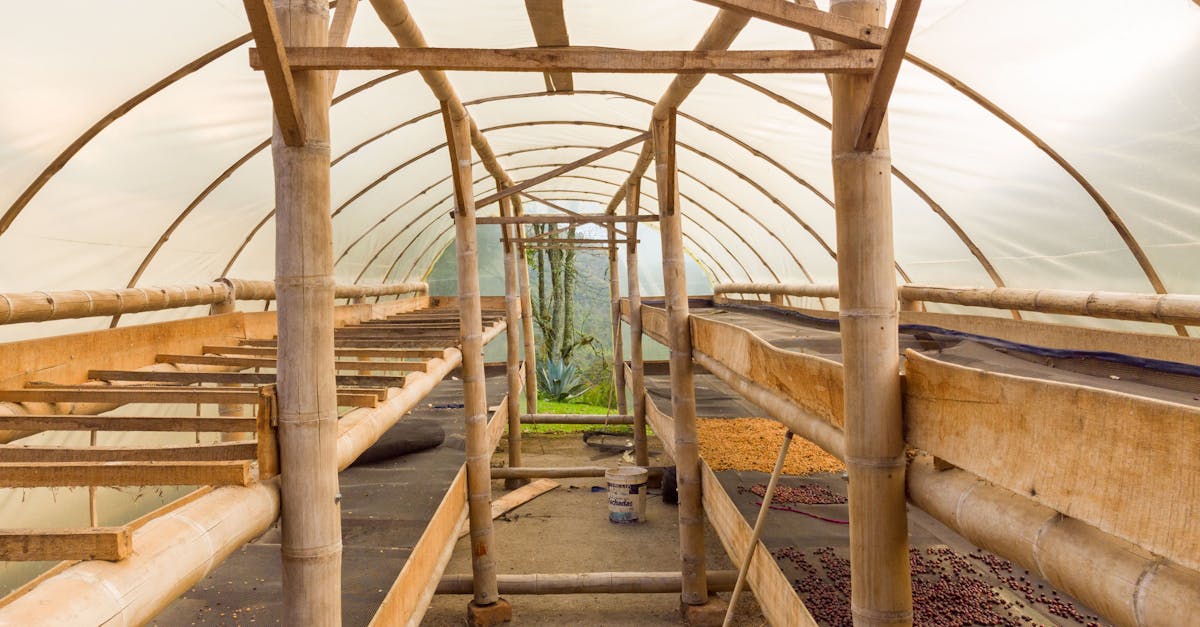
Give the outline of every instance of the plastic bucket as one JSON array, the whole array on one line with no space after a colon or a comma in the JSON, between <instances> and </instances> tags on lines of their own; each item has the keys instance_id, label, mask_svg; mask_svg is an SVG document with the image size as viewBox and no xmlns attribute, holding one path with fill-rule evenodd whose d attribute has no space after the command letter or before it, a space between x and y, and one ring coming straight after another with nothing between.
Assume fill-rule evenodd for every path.
<instances>
[{"instance_id":1,"label":"plastic bucket","mask_svg":"<svg viewBox=\"0 0 1200 627\"><path fill-rule=\"evenodd\" d=\"M645 468L630 466L608 469L605 474L608 492L609 516L610 522L621 524L640 522L645 516L646 498L648 473Z\"/></svg>"}]
</instances>

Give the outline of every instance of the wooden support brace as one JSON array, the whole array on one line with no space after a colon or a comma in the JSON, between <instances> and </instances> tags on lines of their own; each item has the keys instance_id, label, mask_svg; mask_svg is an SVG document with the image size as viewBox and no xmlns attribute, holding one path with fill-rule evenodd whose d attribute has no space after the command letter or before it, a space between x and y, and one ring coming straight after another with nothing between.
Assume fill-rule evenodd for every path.
<instances>
[{"instance_id":1,"label":"wooden support brace","mask_svg":"<svg viewBox=\"0 0 1200 627\"><path fill-rule=\"evenodd\" d=\"M476 208L482 207L556 177L626 149L633 145L643 143L648 137L649 133L642 133L634 137L628 139L567 164L560 166L542 174L503 189L475 202Z\"/></svg>"},{"instance_id":2,"label":"wooden support brace","mask_svg":"<svg viewBox=\"0 0 1200 627\"><path fill-rule=\"evenodd\" d=\"M502 49L365 47L288 47L286 53L294 70L430 70L505 72L535 72L560 71L604 73L836 73L867 74L874 70L878 62L878 51L865 49L828 51L790 50L680 51L676 50L631 50L587 47ZM250 66L254 69L264 69L258 49L250 49Z\"/></svg>"},{"instance_id":3,"label":"wooden support brace","mask_svg":"<svg viewBox=\"0 0 1200 627\"><path fill-rule=\"evenodd\" d=\"M874 48L883 47L888 31L882 27L858 22L786 0L696 0L699 2L743 14L779 25L795 29L857 47Z\"/></svg>"},{"instance_id":4,"label":"wooden support brace","mask_svg":"<svg viewBox=\"0 0 1200 627\"><path fill-rule=\"evenodd\" d=\"M854 148L858 152L869 152L874 148L900 68L902 64L915 22L921 0L897 0L891 24L887 32L887 39L880 62L875 69Z\"/></svg>"},{"instance_id":5,"label":"wooden support brace","mask_svg":"<svg viewBox=\"0 0 1200 627\"><path fill-rule=\"evenodd\" d=\"M282 42L274 10L270 0L243 0L255 41L258 60L265 75L275 114L285 143L289 146L302 146L305 142L305 127L285 49Z\"/></svg>"},{"instance_id":6,"label":"wooden support brace","mask_svg":"<svg viewBox=\"0 0 1200 627\"><path fill-rule=\"evenodd\" d=\"M70 560L97 560L120 561L132 552L132 528L128 526L118 527L98 527L87 529L0 529L0 561L47 561Z\"/></svg>"}]
</instances>

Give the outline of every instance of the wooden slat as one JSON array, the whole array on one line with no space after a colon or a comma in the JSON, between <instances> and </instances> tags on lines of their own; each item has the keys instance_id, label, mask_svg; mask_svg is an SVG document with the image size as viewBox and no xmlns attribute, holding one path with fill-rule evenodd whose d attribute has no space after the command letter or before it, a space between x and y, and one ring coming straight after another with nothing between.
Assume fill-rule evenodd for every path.
<instances>
[{"instance_id":1,"label":"wooden slat","mask_svg":"<svg viewBox=\"0 0 1200 627\"><path fill-rule=\"evenodd\" d=\"M202 355L158 355L155 361L159 363L232 366L250 368L255 367L274 368L277 362L275 358L239 356ZM353 361L341 360L334 363L336 370L381 371L426 372L428 367L426 362L422 361L405 362L401 361Z\"/></svg>"},{"instance_id":2,"label":"wooden slat","mask_svg":"<svg viewBox=\"0 0 1200 627\"><path fill-rule=\"evenodd\" d=\"M100 527L84 529L0 529L0 561L100 560L120 561L132 552L132 529L128 526L118 527Z\"/></svg>"},{"instance_id":3,"label":"wooden slat","mask_svg":"<svg viewBox=\"0 0 1200 627\"><path fill-rule=\"evenodd\" d=\"M659 222L659 216L644 214L635 216L599 214L579 214L570 216L550 214L534 214L532 215L510 216L481 216L476 219L476 224L498 224L502 225L511 224L605 224L639 222Z\"/></svg>"},{"instance_id":4,"label":"wooden slat","mask_svg":"<svg viewBox=\"0 0 1200 627\"><path fill-rule=\"evenodd\" d=\"M480 200L475 203L476 208L484 207L503 198L522 191L566 173L626 149L634 145L643 143L649 136L647 132L638 135L564 165L552 169L544 173L503 189Z\"/></svg>"},{"instance_id":5,"label":"wooden slat","mask_svg":"<svg viewBox=\"0 0 1200 627\"><path fill-rule=\"evenodd\" d=\"M369 349L391 350L398 351L398 355L407 357L428 358L439 358L444 356L445 347L432 347L427 343L423 344L400 340L386 340L377 344L364 342L358 339L337 337L335 333L335 350L342 349L358 350ZM277 348L278 343L276 339L254 339L241 341L243 346L250 347ZM343 356L355 356L351 353Z\"/></svg>"},{"instance_id":6,"label":"wooden slat","mask_svg":"<svg viewBox=\"0 0 1200 627\"><path fill-rule=\"evenodd\" d=\"M95 462L205 461L254 460L257 446L255 441L158 447L123 447L101 446L78 447L18 445L14 444L0 445L0 463L22 463L43 462L52 463Z\"/></svg>"},{"instance_id":7,"label":"wooden slat","mask_svg":"<svg viewBox=\"0 0 1200 627\"><path fill-rule=\"evenodd\" d=\"M238 433L255 431L255 419L247 417L198 417L194 416L174 417L64 415L15 415L11 416L0 416L0 429L24 431L126 431Z\"/></svg>"},{"instance_id":8,"label":"wooden slat","mask_svg":"<svg viewBox=\"0 0 1200 627\"><path fill-rule=\"evenodd\" d=\"M280 35L274 9L270 0L243 0L263 71L265 75L276 118L286 144L290 146L302 146L305 142L305 128L290 67Z\"/></svg>"},{"instance_id":9,"label":"wooden slat","mask_svg":"<svg viewBox=\"0 0 1200 627\"><path fill-rule=\"evenodd\" d=\"M262 385L275 383L276 375L272 373L228 372L177 372L110 370L92 370L87 374L90 379L108 381L130 381L187 384L210 383L233 385L241 384L250 385ZM403 387L405 378L401 376L375 375L337 375L336 379L338 386L374 388Z\"/></svg>"},{"instance_id":10,"label":"wooden slat","mask_svg":"<svg viewBox=\"0 0 1200 627\"><path fill-rule=\"evenodd\" d=\"M405 358L421 358L442 357L445 349L417 349L385 348L335 348L335 356L342 357L362 357ZM243 345L241 346L204 346L201 352L215 354L237 354L255 356L273 356L277 354L277 345Z\"/></svg>"},{"instance_id":11,"label":"wooden slat","mask_svg":"<svg viewBox=\"0 0 1200 627\"><path fill-rule=\"evenodd\" d=\"M297 47L286 50L294 70L441 70L507 72L542 72L555 70L578 72L626 73L871 73L877 64L878 52L873 50L810 51L803 50L655 51L591 48L537 49L397 48L361 48ZM260 69L258 50L250 49L251 68Z\"/></svg>"},{"instance_id":12,"label":"wooden slat","mask_svg":"<svg viewBox=\"0 0 1200 627\"><path fill-rule=\"evenodd\" d=\"M535 39L539 47L562 47L570 45L562 0L525 0L525 4ZM544 74L547 91L561 92L574 90L573 77L569 72L555 71Z\"/></svg>"},{"instance_id":13,"label":"wooden slat","mask_svg":"<svg viewBox=\"0 0 1200 627\"><path fill-rule=\"evenodd\" d=\"M130 403L234 404L256 404L260 394L254 388L209 387L205 388L173 386L167 387L135 386L42 386L16 390L0 390L0 401L21 402L86 402L123 404Z\"/></svg>"},{"instance_id":14,"label":"wooden slat","mask_svg":"<svg viewBox=\"0 0 1200 627\"><path fill-rule=\"evenodd\" d=\"M66 486L93 486L102 487L168 485L247 485L251 482L250 461L214 461L210 462L101 462L0 464L0 486L20 488Z\"/></svg>"},{"instance_id":15,"label":"wooden slat","mask_svg":"<svg viewBox=\"0 0 1200 627\"><path fill-rule=\"evenodd\" d=\"M921 0L898 0L887 35L887 40L870 84L870 91L862 116L854 149L859 152L867 152L873 150L903 61L915 22Z\"/></svg>"},{"instance_id":16,"label":"wooden slat","mask_svg":"<svg viewBox=\"0 0 1200 627\"><path fill-rule=\"evenodd\" d=\"M696 0L699 2L750 16L783 26L799 30L854 46L873 48L882 47L886 39L887 30L879 26L864 24L823 11L786 0Z\"/></svg>"},{"instance_id":17,"label":"wooden slat","mask_svg":"<svg viewBox=\"0 0 1200 627\"><path fill-rule=\"evenodd\" d=\"M1200 483L1190 479L1200 475L1200 409L1100 389L994 373L938 361L910 350L907 354L905 396L906 440L912 445L984 479L1194 569L1200 570L1200 533L1196 533L1195 521L1200 518Z\"/></svg>"}]
</instances>

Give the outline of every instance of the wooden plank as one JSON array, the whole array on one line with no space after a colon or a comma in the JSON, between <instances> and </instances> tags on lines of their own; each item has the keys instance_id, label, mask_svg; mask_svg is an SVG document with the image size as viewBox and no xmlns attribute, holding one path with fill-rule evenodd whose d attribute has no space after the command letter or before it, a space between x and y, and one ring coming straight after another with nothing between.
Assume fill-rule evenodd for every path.
<instances>
[{"instance_id":1,"label":"wooden plank","mask_svg":"<svg viewBox=\"0 0 1200 627\"><path fill-rule=\"evenodd\" d=\"M560 484L550 479L536 479L528 484L500 496L491 502L492 517L494 519L539 496L560 486ZM456 538L461 539L470 532L464 525Z\"/></svg>"},{"instance_id":2,"label":"wooden plank","mask_svg":"<svg viewBox=\"0 0 1200 627\"><path fill-rule=\"evenodd\" d=\"M305 142L305 126L287 57L282 41L271 0L243 0L260 60L272 101L275 116L286 144L290 146L302 146Z\"/></svg>"},{"instance_id":3,"label":"wooden plank","mask_svg":"<svg viewBox=\"0 0 1200 627\"><path fill-rule=\"evenodd\" d=\"M101 527L82 529L0 529L0 561L102 560L120 561L132 552L132 530L129 526L117 527Z\"/></svg>"},{"instance_id":4,"label":"wooden plank","mask_svg":"<svg viewBox=\"0 0 1200 627\"><path fill-rule=\"evenodd\" d=\"M854 147L856 152L870 152L874 149L905 54L914 26L921 0L898 0L887 33L887 41L883 49L883 53L872 77L870 89L861 118Z\"/></svg>"},{"instance_id":5,"label":"wooden plank","mask_svg":"<svg viewBox=\"0 0 1200 627\"><path fill-rule=\"evenodd\" d=\"M406 358L421 358L442 357L445 349L412 349L383 347L385 348L335 348L335 356L342 357L377 357L401 359ZM277 354L277 345L243 345L239 346L204 346L201 353L260 356L273 356Z\"/></svg>"},{"instance_id":6,"label":"wooden plank","mask_svg":"<svg viewBox=\"0 0 1200 627\"><path fill-rule=\"evenodd\" d=\"M388 592L370 623L371 627L398 625L418 626L432 598L437 585L452 554L458 530L466 522L466 469L465 464L459 471L404 565L402 570Z\"/></svg>"},{"instance_id":7,"label":"wooden plank","mask_svg":"<svg viewBox=\"0 0 1200 627\"><path fill-rule=\"evenodd\" d=\"M577 72L620 73L839 73L870 74L877 65L878 52L873 50L809 51L805 50L653 51L574 47L555 49L524 48L516 49L424 48L366 47L350 48L313 47L289 47L286 52L294 70L439 70L505 72L542 72L554 70ZM250 49L250 64L253 69L261 69L257 49Z\"/></svg>"},{"instance_id":8,"label":"wooden plank","mask_svg":"<svg viewBox=\"0 0 1200 627\"><path fill-rule=\"evenodd\" d=\"M0 486L15 488L85 486L109 487L167 485L247 485L251 482L250 461L212 461L208 462L101 462L0 464Z\"/></svg>"},{"instance_id":9,"label":"wooden plank","mask_svg":"<svg viewBox=\"0 0 1200 627\"><path fill-rule=\"evenodd\" d=\"M783 0L696 0L705 4L747 15L769 22L854 46L870 48L878 48L883 46L886 40L887 30L880 26L861 23L794 2Z\"/></svg>"},{"instance_id":10,"label":"wooden plank","mask_svg":"<svg viewBox=\"0 0 1200 627\"><path fill-rule=\"evenodd\" d=\"M140 447L93 446L86 447L36 446L12 444L0 445L0 463L31 463L35 462L58 463L91 462L210 461L250 460L255 458L257 444L253 441L240 442L227 442L178 446Z\"/></svg>"},{"instance_id":11,"label":"wooden plank","mask_svg":"<svg viewBox=\"0 0 1200 627\"><path fill-rule=\"evenodd\" d=\"M649 133L643 133L566 164L552 169L544 173L503 189L480 200L475 203L476 208L480 208L522 191L588 164L594 162L638 144L642 143L649 137Z\"/></svg>"},{"instance_id":12,"label":"wooden plank","mask_svg":"<svg viewBox=\"0 0 1200 627\"><path fill-rule=\"evenodd\" d=\"M167 355L156 356L157 363L229 366L251 368L274 368L277 364L277 359L263 357L207 355ZM425 361L360 361L338 360L334 364L337 370L376 371L426 372L428 367Z\"/></svg>"},{"instance_id":13,"label":"wooden plank","mask_svg":"<svg viewBox=\"0 0 1200 627\"><path fill-rule=\"evenodd\" d=\"M6 416L0 415L0 428L23 431L143 431L166 432L207 432L234 433L255 431L255 418L241 417L201 417L191 416L177 417L62 415L20 415Z\"/></svg>"},{"instance_id":14,"label":"wooden plank","mask_svg":"<svg viewBox=\"0 0 1200 627\"><path fill-rule=\"evenodd\" d=\"M1180 479L1200 476L1200 409L1105 390L994 373L938 361L910 350L907 354L905 409L907 442L984 479L1188 567L1200 571L1200 533L1196 533L1195 521L1200 517L1200 482ZM1113 460L1137 460L1133 463L1117 463Z\"/></svg>"},{"instance_id":15,"label":"wooden plank","mask_svg":"<svg viewBox=\"0 0 1200 627\"><path fill-rule=\"evenodd\" d=\"M108 381L131 381L186 384L212 383L231 385L263 385L275 383L276 377L274 373L228 372L185 372L98 370L91 370L88 375L90 379ZM337 375L336 379L338 386L372 388L402 387L405 380L404 376L373 375Z\"/></svg>"},{"instance_id":16,"label":"wooden plank","mask_svg":"<svg viewBox=\"0 0 1200 627\"><path fill-rule=\"evenodd\" d=\"M377 343L369 342L354 338L337 337L335 332L335 351L341 349L375 349L400 351L396 354L407 357L426 358L440 358L444 356L445 347L431 347L428 342L423 343L399 339L393 339L383 340ZM278 343L276 339L243 340L242 345L250 347L277 348ZM349 354L344 356L354 356Z\"/></svg>"},{"instance_id":17,"label":"wooden plank","mask_svg":"<svg viewBox=\"0 0 1200 627\"><path fill-rule=\"evenodd\" d=\"M259 392L253 388L212 387L206 388L174 386L162 387L140 386L43 386L16 390L0 390L0 401L19 402L39 402L52 403L65 402L126 404L131 403L227 404L254 404L258 402Z\"/></svg>"},{"instance_id":18,"label":"wooden plank","mask_svg":"<svg viewBox=\"0 0 1200 627\"><path fill-rule=\"evenodd\" d=\"M755 551L747 576L747 580L765 616L772 625L818 625L815 621L770 552L761 542L755 542L751 548L752 528L738 510L710 467L701 459L701 479L705 518L711 524L732 562L740 564L749 550Z\"/></svg>"},{"instance_id":19,"label":"wooden plank","mask_svg":"<svg viewBox=\"0 0 1200 627\"><path fill-rule=\"evenodd\" d=\"M552 214L534 214L532 215L510 216L495 216L479 217L475 220L477 224L498 224L502 225L511 224L603 224L641 222L659 222L659 216L644 214L634 216L601 214L578 214L569 216Z\"/></svg>"},{"instance_id":20,"label":"wooden plank","mask_svg":"<svg viewBox=\"0 0 1200 627\"><path fill-rule=\"evenodd\" d=\"M570 45L562 0L525 0L525 4L535 39L539 47L562 47ZM545 73L544 77L547 90L555 92L574 91L573 78L569 72L555 71Z\"/></svg>"}]
</instances>

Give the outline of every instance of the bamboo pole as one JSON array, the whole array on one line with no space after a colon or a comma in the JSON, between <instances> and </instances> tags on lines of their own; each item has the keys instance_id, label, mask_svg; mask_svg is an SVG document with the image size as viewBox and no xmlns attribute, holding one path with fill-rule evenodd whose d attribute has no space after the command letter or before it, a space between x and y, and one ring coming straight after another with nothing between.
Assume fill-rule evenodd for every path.
<instances>
[{"instance_id":1,"label":"bamboo pole","mask_svg":"<svg viewBox=\"0 0 1200 627\"><path fill-rule=\"evenodd\" d=\"M609 246L608 253L608 268L610 276L610 312L612 331L613 355L613 376L618 412L622 414L627 413L626 387L624 367L624 357L620 305L620 288L617 251L616 246L616 235L613 225L609 224L607 229ZM636 240L630 237L627 241L631 245L636 244Z\"/></svg>"},{"instance_id":2,"label":"bamboo pole","mask_svg":"<svg viewBox=\"0 0 1200 627\"><path fill-rule=\"evenodd\" d=\"M502 235L505 293L506 329L506 369L508 393L506 397L508 413L508 467L522 467L520 392L521 383L520 360L520 338L518 330L520 326L521 308L517 271L517 244L512 236L515 226L501 225ZM507 197L500 200L501 216L513 216L512 199ZM520 479L506 479L505 488L509 490L515 489L528 482Z\"/></svg>"},{"instance_id":3,"label":"bamboo pole","mask_svg":"<svg viewBox=\"0 0 1200 627\"><path fill-rule=\"evenodd\" d=\"M493 478L514 478L528 479L549 478L577 478L604 477L606 472L611 467L597 466L582 466L578 467L524 467L496 468L492 469ZM646 468L649 475L655 477L662 477L663 468Z\"/></svg>"},{"instance_id":4,"label":"bamboo pole","mask_svg":"<svg viewBox=\"0 0 1200 627\"><path fill-rule=\"evenodd\" d=\"M640 284L636 239L638 226L636 222L629 222L629 236L632 242L628 245L626 254L630 336L630 379L633 395L633 419L634 429L635 463L639 466L646 467L649 462L646 428L646 416L644 374L644 364ZM640 201L640 179L629 182L625 200L626 216L634 216L638 214Z\"/></svg>"},{"instance_id":5,"label":"bamboo pole","mask_svg":"<svg viewBox=\"0 0 1200 627\"><path fill-rule=\"evenodd\" d=\"M702 605L708 602L705 562L703 510L700 491L700 473L695 403L694 370L691 358L691 338L682 235L682 219L675 164L675 116L673 108L664 119L655 119L652 124L660 213L660 232L662 240L664 285L666 294L667 331L669 335L672 412L675 423L675 454L679 499L680 549L683 576L682 605Z\"/></svg>"},{"instance_id":6,"label":"bamboo pole","mask_svg":"<svg viewBox=\"0 0 1200 627\"><path fill-rule=\"evenodd\" d=\"M468 514L470 526L475 607L486 607L502 602L497 591L492 519L490 514L491 490L490 458L492 450L488 443L487 424L487 403L483 362L482 322L477 253L477 231L472 189L470 123L466 116L456 117L450 105L443 100L442 107L455 191L455 236L462 359L462 374L465 420Z\"/></svg>"},{"instance_id":7,"label":"bamboo pole","mask_svg":"<svg viewBox=\"0 0 1200 627\"><path fill-rule=\"evenodd\" d=\"M617 425L634 424L634 417L630 415L597 415L575 414L527 414L522 416L522 424L562 424L585 425Z\"/></svg>"},{"instance_id":8,"label":"bamboo pole","mask_svg":"<svg viewBox=\"0 0 1200 627\"><path fill-rule=\"evenodd\" d=\"M294 72L296 94L306 126L305 145L287 147L276 123L272 143L276 188L276 294L278 302L278 353L277 382L279 409L278 430L282 479L280 483L283 579L284 625L339 625L341 620L341 538L337 468L337 408L333 340L334 285L330 205L329 95L326 72ZM291 46L324 46L328 38L328 3L322 0L276 0L282 43Z\"/></svg>"},{"instance_id":9,"label":"bamboo pole","mask_svg":"<svg viewBox=\"0 0 1200 627\"><path fill-rule=\"evenodd\" d=\"M755 547L759 541L766 516L770 510L773 497L786 460L788 450L794 435L791 431L787 431L766 489L763 498L748 545L750 547ZM755 551L748 549L739 569L736 581L723 622L723 627L730 627L738 600L743 590L746 579Z\"/></svg>"},{"instance_id":10,"label":"bamboo pole","mask_svg":"<svg viewBox=\"0 0 1200 627\"><path fill-rule=\"evenodd\" d=\"M681 590L681 572L597 572L591 573L548 574L500 574L498 581L501 592L506 594L546 595L559 594L677 593ZM438 583L436 594L466 594L470 592L471 584L469 575L447 575ZM709 577L713 591L727 591L731 589L737 576L734 570L711 571Z\"/></svg>"},{"instance_id":11,"label":"bamboo pole","mask_svg":"<svg viewBox=\"0 0 1200 627\"><path fill-rule=\"evenodd\" d=\"M528 262L525 247L518 244L516 248L518 266L517 273L520 291L520 300L522 319L521 334L524 348L526 413L537 413L537 378L536 374L537 356L536 350ZM519 198L512 198L513 206L515 216L520 217L524 215L523 206ZM519 226L518 231L522 236L526 235L524 226Z\"/></svg>"},{"instance_id":12,"label":"bamboo pole","mask_svg":"<svg viewBox=\"0 0 1200 627\"><path fill-rule=\"evenodd\" d=\"M897 291L895 277L887 121L883 122L872 152L856 152L854 146L869 92L870 77L829 76L833 101L833 166L838 246L839 312L844 360L846 463L849 475L850 556L851 566L851 610L856 625L908 625L913 622L904 477L905 465L899 366ZM885 0L833 0L830 13L866 24L883 24Z\"/></svg>"}]
</instances>

